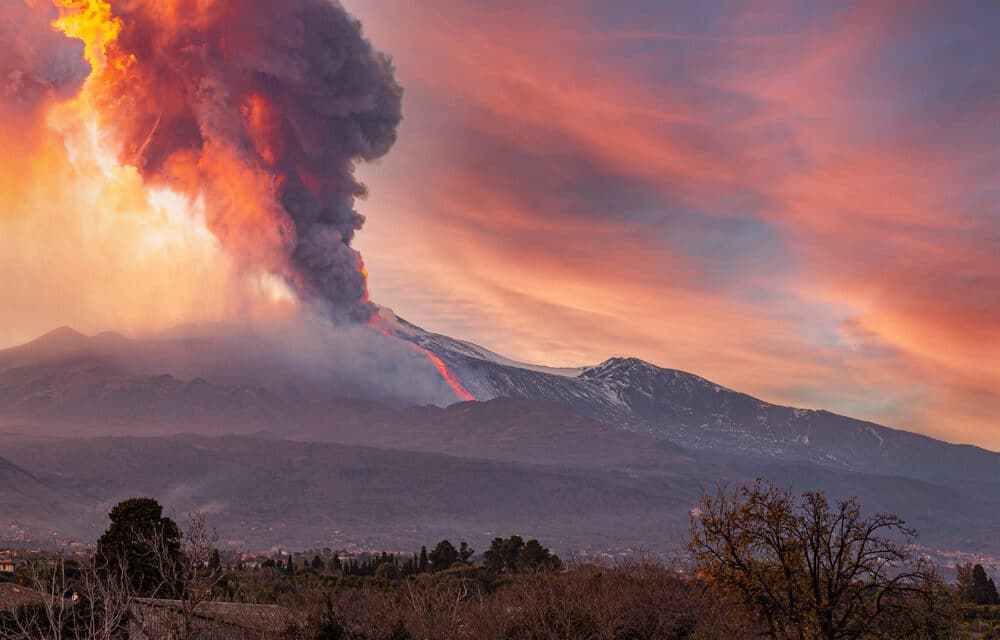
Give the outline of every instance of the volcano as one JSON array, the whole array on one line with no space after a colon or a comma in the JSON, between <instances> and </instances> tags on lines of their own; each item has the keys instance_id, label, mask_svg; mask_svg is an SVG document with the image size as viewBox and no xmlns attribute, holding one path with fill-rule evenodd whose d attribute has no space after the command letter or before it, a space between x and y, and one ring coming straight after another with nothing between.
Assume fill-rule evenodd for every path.
<instances>
[{"instance_id":1,"label":"volcano","mask_svg":"<svg viewBox=\"0 0 1000 640\"><path fill-rule=\"evenodd\" d=\"M150 494L178 511L204 510L226 538L247 547L362 541L382 547L424 543L438 535L478 541L517 531L543 536L560 549L676 548L683 538L688 512L702 489L762 476L798 489L823 488L836 497L858 495L869 508L898 513L923 531L922 542L936 549L983 551L997 541L989 533L1000 525L1000 454L969 446L960 446L827 412L778 406L691 374L623 356L580 368L554 368L516 362L472 343L429 332L382 308L371 324L329 330L253 331L225 326L183 327L163 335L129 338L111 332L88 337L66 327L0 354L0 454L20 480L0 522L51 536L88 539L101 527L101 509L135 493ZM29 491L60 507L61 525L42 520L22 497Z\"/></svg>"}]
</instances>

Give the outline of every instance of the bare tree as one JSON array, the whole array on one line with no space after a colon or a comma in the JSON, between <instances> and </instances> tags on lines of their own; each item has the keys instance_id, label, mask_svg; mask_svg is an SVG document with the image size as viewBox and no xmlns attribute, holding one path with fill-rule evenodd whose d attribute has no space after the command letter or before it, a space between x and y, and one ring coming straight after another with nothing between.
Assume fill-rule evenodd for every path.
<instances>
[{"instance_id":1,"label":"bare tree","mask_svg":"<svg viewBox=\"0 0 1000 640\"><path fill-rule=\"evenodd\" d=\"M59 557L48 563L35 562L29 565L27 574L31 595L29 604L19 609L14 617L15 627L13 632L0 633L0 638L9 638L57 640L72 638L84 638L88 640L116 640L124 637L130 592L129 580L125 570L127 563L123 557L115 571L110 571L96 558L79 572L70 570L65 558Z\"/></svg>"},{"instance_id":2,"label":"bare tree","mask_svg":"<svg viewBox=\"0 0 1000 640\"><path fill-rule=\"evenodd\" d=\"M147 548L156 571L159 584L155 592L174 596L170 604L163 603L154 606L151 602L139 601L131 609L132 621L141 628L159 633L167 632L176 640L187 640L195 636L201 619L197 610L204 604L211 601L213 592L223 574L221 567L211 567L209 562L218 542L218 536L214 530L209 530L202 515L198 513L191 513L188 526L182 533L179 554L173 551L169 540L165 538L161 531L155 531L143 539L143 546Z\"/></svg>"},{"instance_id":3,"label":"bare tree","mask_svg":"<svg viewBox=\"0 0 1000 640\"><path fill-rule=\"evenodd\" d=\"M113 559L95 555L88 570L82 573L75 584L77 603L76 630L80 636L89 640L118 640L125 637L132 586L128 572L128 561L123 555Z\"/></svg>"},{"instance_id":4,"label":"bare tree","mask_svg":"<svg viewBox=\"0 0 1000 640\"><path fill-rule=\"evenodd\" d=\"M959 599L964 602L970 603L974 601L973 572L974 565L971 563L958 563L956 567L956 594Z\"/></svg>"},{"instance_id":5,"label":"bare tree","mask_svg":"<svg viewBox=\"0 0 1000 640\"><path fill-rule=\"evenodd\" d=\"M859 640L863 638L933 638L944 623L942 608L938 606L940 579L920 561L913 558L909 546L916 532L895 515L879 514L863 517L856 499L842 501L832 509L822 491L805 492L797 501L791 493L759 480L728 493L721 487L715 497L703 492L698 509L692 513L690 547L698 569L709 586L721 594L739 600L759 615L771 638L803 640Z\"/></svg>"},{"instance_id":6,"label":"bare tree","mask_svg":"<svg viewBox=\"0 0 1000 640\"><path fill-rule=\"evenodd\" d=\"M13 628L8 631L0 631L0 637L57 640L68 638L69 624L73 614L73 600L66 597L71 587L64 558L60 557L50 563L36 561L29 563L26 569L29 593L25 599L25 604L17 609L13 618Z\"/></svg>"},{"instance_id":7,"label":"bare tree","mask_svg":"<svg viewBox=\"0 0 1000 640\"><path fill-rule=\"evenodd\" d=\"M462 629L469 616L469 600L475 591L466 581L444 582L425 575L424 579L406 582L403 591L403 602L408 610L407 619L407 627L414 636L428 640L445 640L462 637Z\"/></svg>"}]
</instances>

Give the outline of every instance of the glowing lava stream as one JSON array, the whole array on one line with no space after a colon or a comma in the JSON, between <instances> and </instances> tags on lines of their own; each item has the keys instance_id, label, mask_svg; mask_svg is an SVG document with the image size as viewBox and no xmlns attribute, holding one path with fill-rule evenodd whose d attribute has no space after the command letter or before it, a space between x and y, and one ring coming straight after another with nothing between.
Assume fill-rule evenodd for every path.
<instances>
[{"instance_id":1,"label":"glowing lava stream","mask_svg":"<svg viewBox=\"0 0 1000 640\"><path fill-rule=\"evenodd\" d=\"M168 146L170 172L150 170L149 180L172 185L177 173L186 179L180 181L180 195L196 200L214 187L229 191L232 182L238 181L244 193L235 205L224 198L208 201L206 206L218 208L208 218L218 223L210 229L219 241L239 256L252 256L251 264L275 282L292 284L303 278L295 292L313 294L313 282L289 262L293 253L284 240L300 230L267 184L284 185L289 170L296 169L299 181L319 192L321 185L312 171L322 166L277 167L280 140L274 136L292 131L273 124L285 117L267 97L235 81L216 90L228 96L230 90L235 91L231 100L243 103L243 130L253 149L245 148L247 140L228 141L228 131L209 130L202 150ZM140 62L134 54L124 49L119 38L125 25L112 9L112 0L57 0L61 16L51 24L69 38L84 41L84 56L93 68L81 94L70 105L84 120L93 120L96 128L102 120L126 117L119 133L133 144L128 155L141 161L155 135L164 138L168 134L158 134L164 113L146 102L169 91L150 70L154 68L163 52L149 51L150 60ZM360 315L375 309L368 296L367 275L361 255L355 252L356 265L365 285L358 314L349 316L353 320L370 316L369 324L382 334L401 341L430 360L458 398L466 402L476 399L455 377L440 357L419 345L399 337L380 322L378 315ZM177 6L191 4L210 7L199 14L211 26L223 2L184 3L170 0L166 9L148 0L151 9L140 0L124 3L126 15L147 20L177 14ZM167 117L202 128L205 124L190 119L181 89ZM188 47L183 33L168 31L184 27L182 23L165 25L164 46ZM191 46L210 46L210 36L199 32ZM138 99L139 114L118 107ZM337 122L327 117L314 124L332 126ZM254 22L240 22L240 28L252 32ZM211 76L212 65L194 70ZM358 156L379 156L359 147ZM224 69L250 71L256 68L228 67L221 61ZM356 189L340 194L354 199ZM285 79L297 88L300 78ZM315 104L296 105L309 112ZM393 113L375 115L393 120ZM321 82L314 89L330 89ZM340 180L340 175L331 173L328 178ZM341 238L349 248L350 238Z\"/></svg>"},{"instance_id":2,"label":"glowing lava stream","mask_svg":"<svg viewBox=\"0 0 1000 640\"><path fill-rule=\"evenodd\" d=\"M405 343L412 349L422 354L432 362L442 377L446 381L458 398L464 401L472 401L476 398L459 382L446 366L442 359L432 352L414 343L402 339L380 324L380 318L376 313L369 321L369 325L387 337L399 340ZM368 272L359 253L357 259L357 268L364 278L365 284L364 300L368 302L369 298L367 283L368 279Z\"/></svg>"},{"instance_id":3,"label":"glowing lava stream","mask_svg":"<svg viewBox=\"0 0 1000 640\"><path fill-rule=\"evenodd\" d=\"M442 377L449 385L458 398L464 401L472 401L476 399L455 377L447 367L441 358L429 350L411 342L402 339L395 335L388 329L379 323L379 317L376 315L371 318L368 324L381 333L391 338L399 340L405 343L412 349L422 354L432 362Z\"/></svg>"}]
</instances>

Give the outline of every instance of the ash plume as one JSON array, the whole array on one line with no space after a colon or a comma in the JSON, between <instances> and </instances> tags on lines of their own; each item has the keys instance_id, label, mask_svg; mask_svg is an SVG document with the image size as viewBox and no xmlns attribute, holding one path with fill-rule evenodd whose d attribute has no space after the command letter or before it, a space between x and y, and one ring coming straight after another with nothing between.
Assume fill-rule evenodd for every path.
<instances>
[{"instance_id":1,"label":"ash plume","mask_svg":"<svg viewBox=\"0 0 1000 640\"><path fill-rule=\"evenodd\" d=\"M33 112L48 99L66 98L78 92L89 71L87 64L82 58L83 47L80 42L71 41L53 30L49 24L58 16L52 3L33 0L7 0L0 8L0 78L0 103L7 111L19 111L26 114Z\"/></svg>"},{"instance_id":2,"label":"ash plume","mask_svg":"<svg viewBox=\"0 0 1000 640\"><path fill-rule=\"evenodd\" d=\"M106 42L86 91L104 128L120 147L120 161L136 167L148 185L166 187L203 201L207 226L244 268L280 274L302 300L318 304L327 316L339 322L365 322L374 314L360 256L350 245L365 219L355 208L355 199L365 196L365 188L355 177L356 162L377 160L393 146L401 116L402 91L395 80L392 62L365 39L360 24L338 3L327 0L111 0L105 22L120 27Z\"/></svg>"}]
</instances>

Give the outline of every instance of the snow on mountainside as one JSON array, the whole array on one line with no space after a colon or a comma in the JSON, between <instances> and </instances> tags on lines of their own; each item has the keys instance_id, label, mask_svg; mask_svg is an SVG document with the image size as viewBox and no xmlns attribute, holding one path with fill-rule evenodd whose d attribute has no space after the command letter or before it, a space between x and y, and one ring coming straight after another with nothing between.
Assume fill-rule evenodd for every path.
<instances>
[{"instance_id":1,"label":"snow on mountainside","mask_svg":"<svg viewBox=\"0 0 1000 640\"><path fill-rule=\"evenodd\" d=\"M564 403L580 414L626 429L666 438L690 449L713 450L740 455L808 462L846 470L900 475L917 478L1000 484L1000 454L965 445L953 445L923 436L819 410L807 410L772 404L682 371L662 368L636 358L612 358L595 366L568 369L553 369L514 362L474 344L426 331L384 311L396 335L433 352L447 364L478 400L509 397Z\"/></svg>"},{"instance_id":2,"label":"snow on mountainside","mask_svg":"<svg viewBox=\"0 0 1000 640\"><path fill-rule=\"evenodd\" d=\"M619 429L671 441L687 449L730 454L771 462L809 463L833 469L1000 488L1000 454L969 446L956 445L819 410L806 410L772 404L682 371L662 368L636 358L612 358L595 366L559 369L518 363L471 343L426 331L383 309L376 327L359 326L331 332L341 352L321 342L297 343L276 335L247 334L235 327L194 338L179 336L154 339L132 339L111 333L88 338L69 329L58 330L24 346L0 351L0 421L68 427L75 433L100 433L141 423L147 432L168 433L181 429L205 433L273 431L315 433L322 425L380 407L447 406L460 395L441 378L440 368L446 367L451 381L480 401L504 397L566 405L577 414ZM386 334L420 347L416 350ZM427 353L434 353L442 366L427 357Z\"/></svg>"},{"instance_id":3,"label":"snow on mountainside","mask_svg":"<svg viewBox=\"0 0 1000 640\"><path fill-rule=\"evenodd\" d=\"M569 368L559 368L536 365L511 360L473 343L468 342L429 332L399 317L389 308L381 307L378 314L382 324L394 334L430 350L436 354L443 353L451 353L504 366L568 377L576 377L584 371L585 367Z\"/></svg>"}]
</instances>

